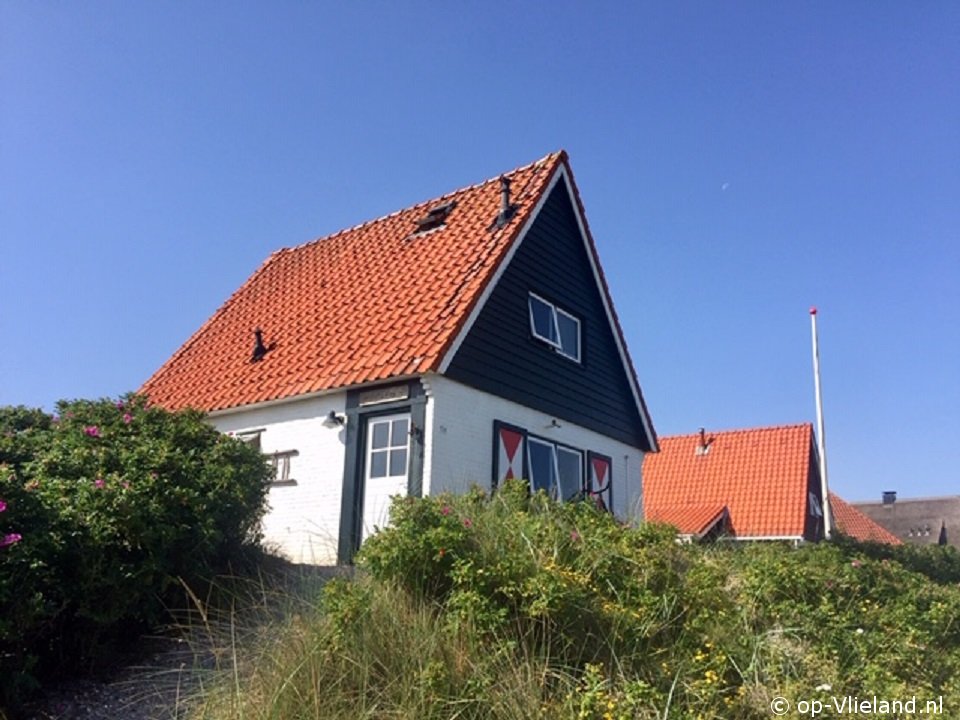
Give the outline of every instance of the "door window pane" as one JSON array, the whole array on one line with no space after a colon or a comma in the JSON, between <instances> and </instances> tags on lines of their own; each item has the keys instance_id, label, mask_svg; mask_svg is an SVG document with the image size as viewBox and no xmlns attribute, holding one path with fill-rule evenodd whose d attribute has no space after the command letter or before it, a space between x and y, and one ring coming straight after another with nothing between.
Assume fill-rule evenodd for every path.
<instances>
[{"instance_id":1,"label":"door window pane","mask_svg":"<svg viewBox=\"0 0 960 720\"><path fill-rule=\"evenodd\" d=\"M371 453L370 462L370 477L373 478L387 477L387 451L376 451Z\"/></svg>"},{"instance_id":2,"label":"door window pane","mask_svg":"<svg viewBox=\"0 0 960 720\"><path fill-rule=\"evenodd\" d=\"M389 422L379 422L375 423L372 423L372 448L377 449L382 449L388 447L389 443L389 432L390 426Z\"/></svg>"},{"instance_id":3,"label":"door window pane","mask_svg":"<svg viewBox=\"0 0 960 720\"><path fill-rule=\"evenodd\" d=\"M395 477L405 475L407 471L407 448L390 450L390 454L389 475Z\"/></svg>"},{"instance_id":4,"label":"door window pane","mask_svg":"<svg viewBox=\"0 0 960 720\"><path fill-rule=\"evenodd\" d=\"M409 421L405 419L393 421L392 425L391 446L406 446L407 441Z\"/></svg>"}]
</instances>

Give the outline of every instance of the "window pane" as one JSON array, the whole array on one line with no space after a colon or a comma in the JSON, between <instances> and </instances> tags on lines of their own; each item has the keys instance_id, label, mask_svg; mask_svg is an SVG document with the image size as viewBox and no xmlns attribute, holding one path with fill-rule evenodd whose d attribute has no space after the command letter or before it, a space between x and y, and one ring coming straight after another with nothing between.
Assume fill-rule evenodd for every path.
<instances>
[{"instance_id":1,"label":"window pane","mask_svg":"<svg viewBox=\"0 0 960 720\"><path fill-rule=\"evenodd\" d=\"M370 470L370 478L381 478L387 476L387 451L377 451L372 453L371 454L370 461L371 465Z\"/></svg>"},{"instance_id":2,"label":"window pane","mask_svg":"<svg viewBox=\"0 0 960 720\"><path fill-rule=\"evenodd\" d=\"M557 459L559 478L560 498L565 501L573 499L582 489L582 453L563 448L557 448Z\"/></svg>"},{"instance_id":3,"label":"window pane","mask_svg":"<svg viewBox=\"0 0 960 720\"><path fill-rule=\"evenodd\" d=\"M557 321L560 334L560 346L563 353L579 361L580 353L579 323L576 319L561 312L557 312Z\"/></svg>"},{"instance_id":4,"label":"window pane","mask_svg":"<svg viewBox=\"0 0 960 720\"><path fill-rule=\"evenodd\" d=\"M537 336L554 343L558 342L555 324L555 314L553 306L531 295L529 298L529 303L533 333Z\"/></svg>"},{"instance_id":5,"label":"window pane","mask_svg":"<svg viewBox=\"0 0 960 720\"><path fill-rule=\"evenodd\" d=\"M390 451L389 474L393 477L398 477L405 476L407 472L407 450L405 449L394 450Z\"/></svg>"},{"instance_id":6,"label":"window pane","mask_svg":"<svg viewBox=\"0 0 960 720\"><path fill-rule=\"evenodd\" d=\"M405 419L393 421L392 426L391 446L396 447L400 446L404 448L407 444L409 420Z\"/></svg>"},{"instance_id":7,"label":"window pane","mask_svg":"<svg viewBox=\"0 0 960 720\"><path fill-rule=\"evenodd\" d=\"M389 434L390 422L380 422L372 424L372 448L377 449L387 448L389 444Z\"/></svg>"},{"instance_id":8,"label":"window pane","mask_svg":"<svg viewBox=\"0 0 960 720\"><path fill-rule=\"evenodd\" d=\"M554 447L531 439L529 443L529 452L530 472L533 491L542 490L551 493L554 483Z\"/></svg>"}]
</instances>

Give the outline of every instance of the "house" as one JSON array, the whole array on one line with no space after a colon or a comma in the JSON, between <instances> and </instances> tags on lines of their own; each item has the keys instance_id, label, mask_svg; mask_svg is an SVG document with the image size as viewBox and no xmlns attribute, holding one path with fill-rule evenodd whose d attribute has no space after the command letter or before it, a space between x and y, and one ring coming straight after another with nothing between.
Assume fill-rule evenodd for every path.
<instances>
[{"instance_id":1,"label":"house","mask_svg":"<svg viewBox=\"0 0 960 720\"><path fill-rule=\"evenodd\" d=\"M895 535L853 506L832 492L829 494L831 515L835 530L849 537L862 542L870 542L897 545L902 544L901 540Z\"/></svg>"},{"instance_id":2,"label":"house","mask_svg":"<svg viewBox=\"0 0 960 720\"><path fill-rule=\"evenodd\" d=\"M916 545L928 545L932 544L960 546L960 495L923 498L898 498L896 491L885 491L880 502L854 502L853 507L876 522L905 543Z\"/></svg>"},{"instance_id":3,"label":"house","mask_svg":"<svg viewBox=\"0 0 960 720\"><path fill-rule=\"evenodd\" d=\"M153 403L173 410L189 406L204 410L216 427L257 445L278 467L264 524L265 539L296 562L348 562L364 537L386 523L390 496L464 492L474 483L490 489L507 478L523 477L561 499L592 491L621 518L639 517L643 454L657 449L657 440L623 336L566 154L559 152L503 175L306 244L276 251L141 388Z\"/></svg>"},{"instance_id":4,"label":"house","mask_svg":"<svg viewBox=\"0 0 960 720\"><path fill-rule=\"evenodd\" d=\"M813 429L810 423L709 433L704 430L692 435L660 438L661 452L645 456L643 472L643 497L646 519L673 525L684 539L699 541L724 537L743 540L817 541L824 537L824 527L821 478ZM832 530L862 541L900 544L896 537L830 491L829 504Z\"/></svg>"},{"instance_id":5,"label":"house","mask_svg":"<svg viewBox=\"0 0 960 720\"><path fill-rule=\"evenodd\" d=\"M675 525L684 536L694 539L723 535L743 540L817 541L824 537L822 491L812 424L800 424L710 433L703 430L695 434L660 438L661 452L645 456L643 470L643 502L646 519Z\"/></svg>"}]
</instances>

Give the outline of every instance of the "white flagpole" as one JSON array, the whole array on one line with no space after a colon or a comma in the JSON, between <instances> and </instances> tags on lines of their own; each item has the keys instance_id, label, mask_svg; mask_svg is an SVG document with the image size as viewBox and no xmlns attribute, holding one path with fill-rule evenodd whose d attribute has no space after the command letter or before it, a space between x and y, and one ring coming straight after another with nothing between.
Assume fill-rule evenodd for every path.
<instances>
[{"instance_id":1,"label":"white flagpole","mask_svg":"<svg viewBox=\"0 0 960 720\"><path fill-rule=\"evenodd\" d=\"M830 539L832 529L827 470L827 463L825 447L825 437L818 345L817 318L817 307L810 308L811 322L813 357L816 403L818 446L818 451L820 467L823 519L824 517L824 537Z\"/></svg>"}]
</instances>

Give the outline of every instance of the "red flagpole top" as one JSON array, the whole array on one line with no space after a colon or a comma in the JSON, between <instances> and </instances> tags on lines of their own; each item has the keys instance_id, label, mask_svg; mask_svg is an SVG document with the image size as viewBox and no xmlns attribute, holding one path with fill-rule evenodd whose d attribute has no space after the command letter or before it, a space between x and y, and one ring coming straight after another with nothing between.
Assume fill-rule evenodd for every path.
<instances>
[{"instance_id":1,"label":"red flagpole top","mask_svg":"<svg viewBox=\"0 0 960 720\"><path fill-rule=\"evenodd\" d=\"M812 306L809 311L811 315L815 315L817 314L817 310L816 306Z\"/></svg>"}]
</instances>

